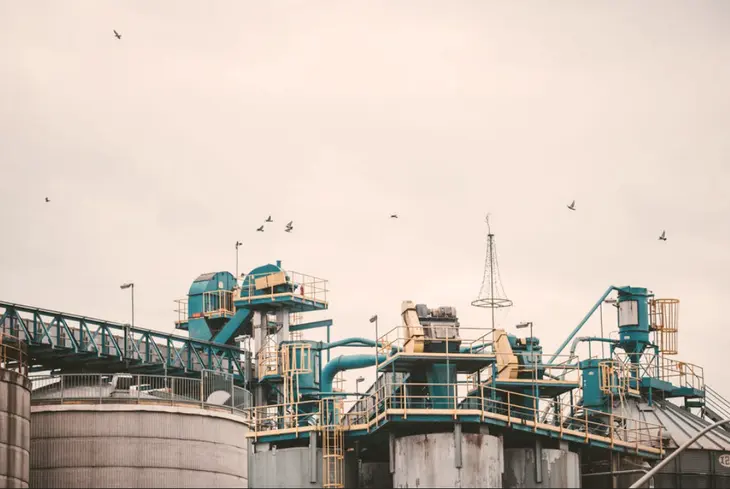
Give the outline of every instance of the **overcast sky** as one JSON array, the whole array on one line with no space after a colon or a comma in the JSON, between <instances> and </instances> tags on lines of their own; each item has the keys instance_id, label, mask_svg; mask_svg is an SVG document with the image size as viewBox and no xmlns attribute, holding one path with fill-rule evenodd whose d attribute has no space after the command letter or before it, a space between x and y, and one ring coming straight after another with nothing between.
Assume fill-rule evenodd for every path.
<instances>
[{"instance_id":1,"label":"overcast sky","mask_svg":"<svg viewBox=\"0 0 730 489\"><path fill-rule=\"evenodd\" d=\"M172 332L174 299L183 297L199 273L235 269L235 241L241 239L241 272L281 258L284 267L329 279L333 337L374 336L370 314L379 313L381 331L398 325L401 300L456 306L464 327L488 327L488 313L468 306L480 289L486 236L485 213L491 212L505 291L515 306L499 320L504 327L531 320L547 351L553 352L610 284L648 287L660 297L681 298L679 358L705 366L707 383L730 395L727 378L730 216L730 3L723 1L571 1L549 2L434 1L50 1L24 2L0 0L0 162L2 229L0 244L0 299L124 322L130 319L130 295L118 285L135 281L136 325ZM270 213L276 221L263 234L254 231ZM597 316L584 331L598 332ZM294 233L282 230L293 219ZM578 211L565 209L574 198ZM668 241L656 239L666 228Z\"/></svg>"}]
</instances>

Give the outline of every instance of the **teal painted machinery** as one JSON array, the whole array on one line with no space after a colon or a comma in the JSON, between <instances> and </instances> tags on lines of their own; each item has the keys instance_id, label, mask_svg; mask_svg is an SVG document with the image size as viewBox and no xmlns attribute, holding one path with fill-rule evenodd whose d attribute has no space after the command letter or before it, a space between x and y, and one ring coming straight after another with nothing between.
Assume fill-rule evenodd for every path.
<instances>
[{"instance_id":1,"label":"teal painted machinery","mask_svg":"<svg viewBox=\"0 0 730 489\"><path fill-rule=\"evenodd\" d=\"M638 364L640 357L650 343L649 299L654 297L646 288L638 287L623 287L618 289L618 316L619 338L617 346L624 350L634 364Z\"/></svg>"},{"instance_id":2,"label":"teal painted machinery","mask_svg":"<svg viewBox=\"0 0 730 489\"><path fill-rule=\"evenodd\" d=\"M246 309L236 312L234 305L234 294L236 286L236 279L230 272L214 272L200 275L193 281L188 292L187 311L187 320L176 322L176 328L188 331L190 338L198 340L209 341L225 344L232 344L232 334L220 334L224 329L229 330L225 326L234 318L239 326L250 318L250 311Z\"/></svg>"}]
</instances>

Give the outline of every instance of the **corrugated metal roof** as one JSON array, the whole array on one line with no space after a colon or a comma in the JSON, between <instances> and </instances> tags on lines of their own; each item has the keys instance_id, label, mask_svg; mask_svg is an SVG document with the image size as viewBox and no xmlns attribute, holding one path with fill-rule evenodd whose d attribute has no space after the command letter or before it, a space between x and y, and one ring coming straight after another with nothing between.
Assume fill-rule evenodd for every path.
<instances>
[{"instance_id":1,"label":"corrugated metal roof","mask_svg":"<svg viewBox=\"0 0 730 489\"><path fill-rule=\"evenodd\" d=\"M711 423L668 401L655 401L652 405L642 404L637 406L638 416L649 423L662 424L670 440L667 448L675 448L682 445L705 427ZM711 431L692 444L688 449L730 451L730 433L717 429Z\"/></svg>"}]
</instances>

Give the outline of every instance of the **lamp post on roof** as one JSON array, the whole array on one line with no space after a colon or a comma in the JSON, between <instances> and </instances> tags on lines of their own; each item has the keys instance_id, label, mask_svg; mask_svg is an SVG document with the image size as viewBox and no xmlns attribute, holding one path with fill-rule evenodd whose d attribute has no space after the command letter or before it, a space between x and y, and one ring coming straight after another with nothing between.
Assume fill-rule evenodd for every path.
<instances>
[{"instance_id":1,"label":"lamp post on roof","mask_svg":"<svg viewBox=\"0 0 730 489\"><path fill-rule=\"evenodd\" d=\"M134 283L131 282L120 285L120 289L124 290L127 289L131 289L131 301L132 309L131 324L131 328L135 327L134 326ZM130 324L125 324L124 345L124 354L125 360L129 355L129 351L128 347L130 332Z\"/></svg>"}]
</instances>

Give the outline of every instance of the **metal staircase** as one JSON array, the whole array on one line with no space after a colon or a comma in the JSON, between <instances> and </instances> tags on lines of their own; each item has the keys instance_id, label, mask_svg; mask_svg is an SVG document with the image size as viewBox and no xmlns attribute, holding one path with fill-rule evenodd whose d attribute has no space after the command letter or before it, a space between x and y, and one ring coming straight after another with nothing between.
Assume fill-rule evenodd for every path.
<instances>
[{"instance_id":1,"label":"metal staircase","mask_svg":"<svg viewBox=\"0 0 730 489\"><path fill-rule=\"evenodd\" d=\"M704 405L702 408L702 415L706 418L714 422L716 422L730 418L730 402L709 386L705 385L705 394ZM722 426L720 428L730 432L730 427Z\"/></svg>"}]
</instances>

